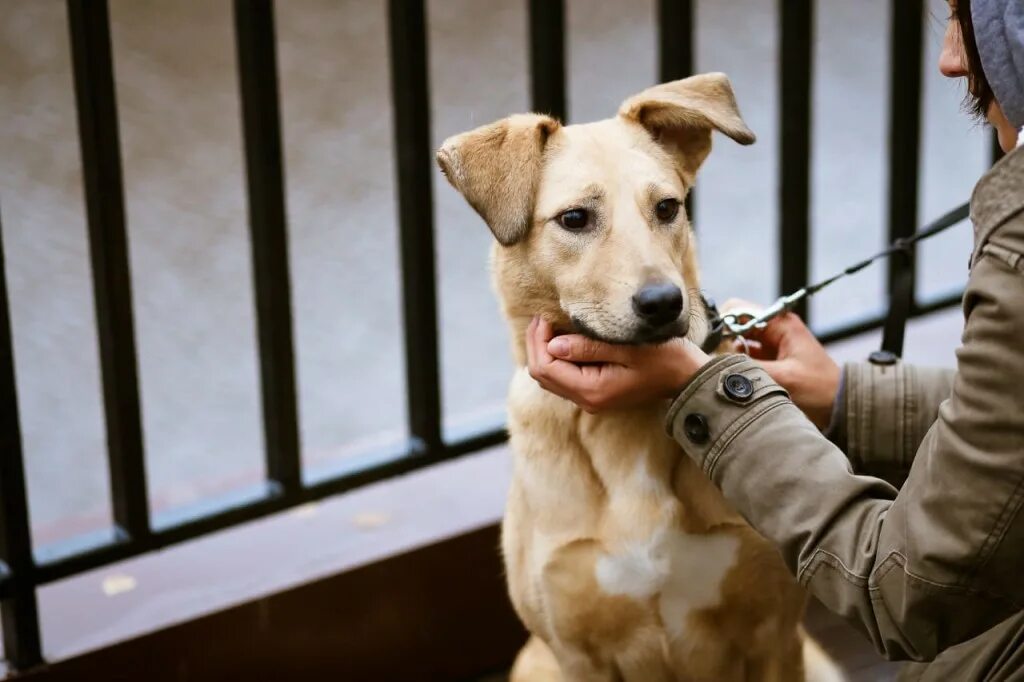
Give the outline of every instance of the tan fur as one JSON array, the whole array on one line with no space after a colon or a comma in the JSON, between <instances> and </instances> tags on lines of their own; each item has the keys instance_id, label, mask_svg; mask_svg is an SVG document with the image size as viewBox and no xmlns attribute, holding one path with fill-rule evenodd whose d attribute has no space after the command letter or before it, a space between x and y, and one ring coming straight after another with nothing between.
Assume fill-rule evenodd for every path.
<instances>
[{"instance_id":1,"label":"tan fur","mask_svg":"<svg viewBox=\"0 0 1024 682\"><path fill-rule=\"evenodd\" d=\"M682 201L710 147L711 130L717 129L745 144L755 139L741 119L727 79L721 74L708 74L654 87L626 101L615 118L584 125L560 126L547 116L515 116L447 140L437 155L445 174L487 221L498 240L492 258L495 283L511 330L518 369L511 382L508 404L514 471L503 528L503 549L512 603L533 636L518 658L511 679L580 681L757 680L786 682L805 679L801 620L805 596L787 571L775 549L747 525L696 466L662 430L666 404L592 415L540 388L526 371L525 328L534 314L543 315L562 331L581 324L603 339L628 343L643 340L630 298L646 281L672 282L684 291L685 334L699 342L706 334L692 231L683 210L670 225L657 221L653 206L668 197ZM595 218L591 229L577 233L562 229L556 218L570 208L586 208Z\"/></svg>"},{"instance_id":2,"label":"tan fur","mask_svg":"<svg viewBox=\"0 0 1024 682\"><path fill-rule=\"evenodd\" d=\"M549 135L561 125L551 117L533 114L510 117L452 139L438 153L438 160L446 175L490 226L499 243L508 245L519 240L528 230L541 169L543 148ZM448 152L454 149L460 149L457 155Z\"/></svg>"},{"instance_id":3,"label":"tan fur","mask_svg":"<svg viewBox=\"0 0 1024 682\"><path fill-rule=\"evenodd\" d=\"M673 156L691 184L698 168L711 150L711 128L716 129L742 144L752 144L756 138L741 117L729 82L719 74L712 73L695 76L681 81L654 86L626 100L620 107L619 115L642 124L673 152Z\"/></svg>"}]
</instances>

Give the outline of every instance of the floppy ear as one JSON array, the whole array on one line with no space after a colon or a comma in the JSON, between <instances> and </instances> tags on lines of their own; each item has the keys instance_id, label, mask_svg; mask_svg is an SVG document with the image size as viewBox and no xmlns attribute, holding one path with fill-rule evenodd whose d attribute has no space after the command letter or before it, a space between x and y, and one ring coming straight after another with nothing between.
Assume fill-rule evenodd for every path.
<instances>
[{"instance_id":1,"label":"floppy ear","mask_svg":"<svg viewBox=\"0 0 1024 682\"><path fill-rule=\"evenodd\" d=\"M638 123L648 129L654 138L672 153L684 174L691 181L711 149L711 133L714 128L743 145L753 144L756 137L743 120L738 109L731 85L724 73L707 73L652 87L626 100L619 109L619 116Z\"/></svg>"},{"instance_id":2,"label":"floppy ear","mask_svg":"<svg viewBox=\"0 0 1024 682\"><path fill-rule=\"evenodd\" d=\"M447 139L437 153L437 160L445 176L487 223L501 245L508 246L522 239L529 230L543 162L543 153L548 137L560 127L560 123L551 117L537 114L525 114L513 116Z\"/></svg>"}]
</instances>

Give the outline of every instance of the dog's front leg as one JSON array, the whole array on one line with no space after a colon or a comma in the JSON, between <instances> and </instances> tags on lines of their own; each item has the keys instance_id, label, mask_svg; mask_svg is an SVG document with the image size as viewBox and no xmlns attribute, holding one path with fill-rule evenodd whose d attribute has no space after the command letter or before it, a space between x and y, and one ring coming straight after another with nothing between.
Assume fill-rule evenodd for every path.
<instances>
[{"instance_id":1,"label":"dog's front leg","mask_svg":"<svg viewBox=\"0 0 1024 682\"><path fill-rule=\"evenodd\" d=\"M622 677L619 673L613 661L601 661L579 648L568 646L558 646L553 649L565 682L622 682Z\"/></svg>"}]
</instances>

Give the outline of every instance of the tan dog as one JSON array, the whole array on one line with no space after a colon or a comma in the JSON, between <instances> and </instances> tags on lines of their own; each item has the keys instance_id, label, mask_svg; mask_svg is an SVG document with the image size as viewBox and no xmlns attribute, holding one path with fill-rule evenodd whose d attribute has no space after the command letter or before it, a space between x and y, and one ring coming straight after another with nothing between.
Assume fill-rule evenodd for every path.
<instances>
[{"instance_id":1,"label":"tan dog","mask_svg":"<svg viewBox=\"0 0 1024 682\"><path fill-rule=\"evenodd\" d=\"M591 124L564 126L546 115L516 115L448 139L436 155L445 175L487 222L498 242L493 251L494 279L510 326L518 369L509 389L509 426L515 467L503 528L503 548L512 603L533 636L516 661L512 680L632 681L839 680L842 676L800 629L805 597L775 550L740 517L662 427L667 404L592 415L540 388L527 372L524 335L531 318L540 313L561 330L574 330L614 343L648 343L686 334L699 344L707 334L691 227L681 205L711 147L712 128L745 145L755 141L737 109L729 81L723 74L706 74L651 88L625 101L616 117Z\"/></svg>"}]
</instances>

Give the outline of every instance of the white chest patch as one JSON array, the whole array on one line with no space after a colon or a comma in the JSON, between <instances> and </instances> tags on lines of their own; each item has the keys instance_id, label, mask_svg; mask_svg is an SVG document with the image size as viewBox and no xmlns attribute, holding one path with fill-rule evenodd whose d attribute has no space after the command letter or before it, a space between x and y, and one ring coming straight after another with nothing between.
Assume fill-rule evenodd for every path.
<instances>
[{"instance_id":1,"label":"white chest patch","mask_svg":"<svg viewBox=\"0 0 1024 682\"><path fill-rule=\"evenodd\" d=\"M671 636L680 637L684 631L686 618L692 610L713 607L720 603L722 581L735 562L740 539L728 534L690 535L677 530L662 528L655 532L647 541L630 544L621 552L603 555L596 564L595 571L598 584L608 594L644 599L657 595L662 620Z\"/></svg>"}]
</instances>

